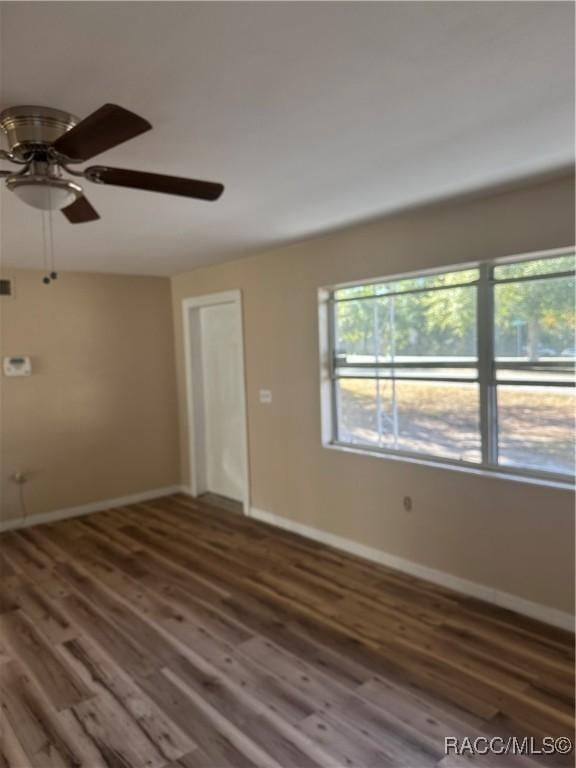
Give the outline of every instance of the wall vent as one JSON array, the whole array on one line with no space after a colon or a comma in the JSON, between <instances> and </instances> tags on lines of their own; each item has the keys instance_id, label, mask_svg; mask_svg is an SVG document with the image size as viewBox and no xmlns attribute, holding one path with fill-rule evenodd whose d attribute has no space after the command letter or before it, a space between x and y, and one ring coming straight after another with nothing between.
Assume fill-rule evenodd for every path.
<instances>
[{"instance_id":1,"label":"wall vent","mask_svg":"<svg viewBox=\"0 0 576 768\"><path fill-rule=\"evenodd\" d=\"M12 280L7 279L0 279L0 296L11 296L13 292Z\"/></svg>"}]
</instances>

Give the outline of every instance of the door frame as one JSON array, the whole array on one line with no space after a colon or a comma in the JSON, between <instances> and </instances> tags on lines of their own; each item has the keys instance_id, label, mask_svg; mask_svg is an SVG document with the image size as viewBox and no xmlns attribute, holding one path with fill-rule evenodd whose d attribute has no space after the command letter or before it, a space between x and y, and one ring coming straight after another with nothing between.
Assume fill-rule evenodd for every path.
<instances>
[{"instance_id":1,"label":"door frame","mask_svg":"<svg viewBox=\"0 0 576 768\"><path fill-rule=\"evenodd\" d=\"M202 363L200 333L200 309L207 307L225 304L230 304L234 307L240 330L240 344L238 352L238 364L240 373L241 435L243 493L242 498L243 514L250 516L250 492L246 394L246 385L244 355L244 334L241 290L232 290L182 299L186 398L189 459L189 484L191 496L196 497L207 490L204 465L204 438L202 380Z\"/></svg>"}]
</instances>

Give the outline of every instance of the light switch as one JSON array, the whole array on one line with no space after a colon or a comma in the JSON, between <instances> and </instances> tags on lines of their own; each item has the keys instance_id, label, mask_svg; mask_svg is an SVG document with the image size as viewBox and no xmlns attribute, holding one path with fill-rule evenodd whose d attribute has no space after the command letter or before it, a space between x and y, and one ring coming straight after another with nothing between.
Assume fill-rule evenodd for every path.
<instances>
[{"instance_id":1,"label":"light switch","mask_svg":"<svg viewBox=\"0 0 576 768\"><path fill-rule=\"evenodd\" d=\"M270 404L272 401L272 394L271 390L265 389L261 389L259 392L259 400L261 404Z\"/></svg>"}]
</instances>

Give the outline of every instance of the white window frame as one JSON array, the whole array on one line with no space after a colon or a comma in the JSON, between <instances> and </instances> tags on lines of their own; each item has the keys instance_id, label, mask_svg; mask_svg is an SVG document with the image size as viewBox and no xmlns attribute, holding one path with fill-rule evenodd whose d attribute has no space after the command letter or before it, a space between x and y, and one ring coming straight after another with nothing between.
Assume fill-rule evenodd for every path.
<instances>
[{"instance_id":1,"label":"white window frame","mask_svg":"<svg viewBox=\"0 0 576 768\"><path fill-rule=\"evenodd\" d=\"M496 398L497 385L507 383L497 379L494 352L494 303L495 285L533 279L519 278L494 279L494 268L505 264L574 254L574 247L516 255L489 261L450 265L430 270L423 270L326 287L319 290L319 319L321 362L321 392L322 442L325 447L355 453L454 469L553 486L574 488L574 476L543 470L498 464L498 418ZM479 269L479 279L464 285L477 286L477 326L478 378L461 378L462 383L477 383L479 388L479 416L481 447L481 462L475 462L438 456L431 454L349 442L338 440L338 417L336 383L338 379L335 368L335 291L345 288L378 284L410 278L461 271L468 269ZM575 386L570 383L535 381L528 377L514 380L513 385L564 386ZM537 279L548 279L575 275L574 271L541 274ZM456 380L437 378L439 382ZM428 367L442 367L431 363ZM354 363L355 368L362 367Z\"/></svg>"}]
</instances>

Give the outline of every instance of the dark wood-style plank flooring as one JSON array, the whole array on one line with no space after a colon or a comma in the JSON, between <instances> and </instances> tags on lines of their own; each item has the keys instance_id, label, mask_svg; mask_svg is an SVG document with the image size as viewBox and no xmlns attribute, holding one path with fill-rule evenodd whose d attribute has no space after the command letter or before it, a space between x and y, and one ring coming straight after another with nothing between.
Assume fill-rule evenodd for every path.
<instances>
[{"instance_id":1,"label":"dark wood-style plank flooring","mask_svg":"<svg viewBox=\"0 0 576 768\"><path fill-rule=\"evenodd\" d=\"M176 496L1 535L0 540L1 593L0 604L1 768L310 768L329 767L386 768L450 768L471 763L468 759L444 755L444 737L573 735L573 638L569 634L184 496ZM485 767L573 765L573 757L509 757L488 755L471 761Z\"/></svg>"}]
</instances>

